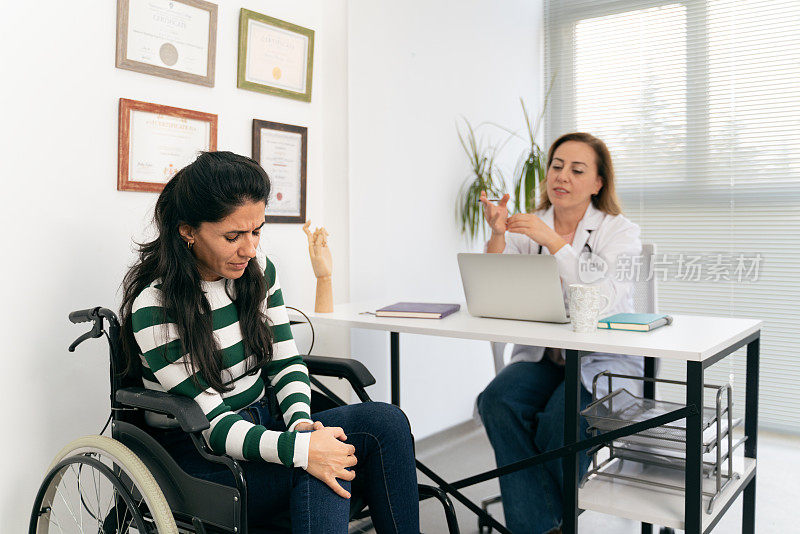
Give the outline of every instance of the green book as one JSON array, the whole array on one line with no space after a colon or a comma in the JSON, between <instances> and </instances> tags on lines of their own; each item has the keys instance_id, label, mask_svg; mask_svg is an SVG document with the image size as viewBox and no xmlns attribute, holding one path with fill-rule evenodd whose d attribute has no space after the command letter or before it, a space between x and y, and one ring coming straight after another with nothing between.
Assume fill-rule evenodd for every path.
<instances>
[{"instance_id":1,"label":"green book","mask_svg":"<svg viewBox=\"0 0 800 534\"><path fill-rule=\"evenodd\" d=\"M671 316L663 314L631 313L620 313L601 319L598 323L598 328L605 329L639 331L650 331L665 325L671 324L673 320Z\"/></svg>"}]
</instances>

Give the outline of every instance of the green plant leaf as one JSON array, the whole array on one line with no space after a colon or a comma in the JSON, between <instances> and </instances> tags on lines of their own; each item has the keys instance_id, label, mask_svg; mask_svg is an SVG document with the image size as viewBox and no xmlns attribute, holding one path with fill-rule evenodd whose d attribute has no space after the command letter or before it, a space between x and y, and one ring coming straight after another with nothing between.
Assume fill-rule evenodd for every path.
<instances>
[{"instance_id":1,"label":"green plant leaf","mask_svg":"<svg viewBox=\"0 0 800 534\"><path fill-rule=\"evenodd\" d=\"M523 98L520 101L527 130L529 147L520 159L515 172L514 186L515 196L515 208L517 212L532 212L535 208L537 187L541 186L546 177L546 154L536 141L547 107L550 95L557 77L553 76L545 96L541 112L537 116L535 123L531 124L531 118Z\"/></svg>"},{"instance_id":2,"label":"green plant leaf","mask_svg":"<svg viewBox=\"0 0 800 534\"><path fill-rule=\"evenodd\" d=\"M496 156L507 140L497 147L491 146L485 143L476 135L477 131L466 118L462 117L464 131L456 125L460 142L469 160L471 169L470 175L460 188L456 200L456 219L462 233L468 236L471 241L477 238L479 234L486 236L486 227L484 222L482 205L479 201L481 192L485 190L489 196L504 195L505 181L501 170L496 167L495 160Z\"/></svg>"}]
</instances>

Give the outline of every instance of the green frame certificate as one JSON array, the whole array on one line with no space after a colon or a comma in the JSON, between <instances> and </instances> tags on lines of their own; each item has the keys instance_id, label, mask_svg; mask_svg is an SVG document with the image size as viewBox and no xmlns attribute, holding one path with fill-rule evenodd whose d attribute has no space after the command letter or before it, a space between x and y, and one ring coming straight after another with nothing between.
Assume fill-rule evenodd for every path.
<instances>
[{"instance_id":1,"label":"green frame certificate","mask_svg":"<svg viewBox=\"0 0 800 534\"><path fill-rule=\"evenodd\" d=\"M239 32L239 49L237 79L237 87L307 102L311 101L313 69L314 31L300 26L245 9L241 9Z\"/></svg>"}]
</instances>

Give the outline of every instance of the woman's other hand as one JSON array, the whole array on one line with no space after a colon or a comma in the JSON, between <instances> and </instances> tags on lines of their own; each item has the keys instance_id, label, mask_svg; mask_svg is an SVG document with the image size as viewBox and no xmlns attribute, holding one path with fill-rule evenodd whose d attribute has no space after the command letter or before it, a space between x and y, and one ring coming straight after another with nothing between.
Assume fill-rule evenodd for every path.
<instances>
[{"instance_id":1,"label":"woman's other hand","mask_svg":"<svg viewBox=\"0 0 800 534\"><path fill-rule=\"evenodd\" d=\"M344 442L347 438L343 430L338 427L323 427L312 432L310 439L307 472L327 484L336 493L343 498L350 499L350 494L338 483L337 479L352 481L355 477L355 472L346 468L355 466L357 462L355 455L355 447Z\"/></svg>"},{"instance_id":2,"label":"woman's other hand","mask_svg":"<svg viewBox=\"0 0 800 534\"><path fill-rule=\"evenodd\" d=\"M547 248L552 255L559 251L566 243L553 229L548 226L535 214L526 214L520 213L512 216L508 219L507 228L509 232L525 235L537 243Z\"/></svg>"},{"instance_id":3,"label":"woman's other hand","mask_svg":"<svg viewBox=\"0 0 800 534\"><path fill-rule=\"evenodd\" d=\"M484 206L484 215L485 219L489 224L492 230L492 235L504 234L506 231L506 222L508 218L508 213L507 204L510 197L508 193L504 195L497 205L492 204L487 197L486 191L482 191L480 197L480 201Z\"/></svg>"},{"instance_id":4,"label":"woman's other hand","mask_svg":"<svg viewBox=\"0 0 800 534\"><path fill-rule=\"evenodd\" d=\"M296 425L294 429L296 431L311 431L318 430L324 428L324 425L318 421L313 423L303 422Z\"/></svg>"}]
</instances>

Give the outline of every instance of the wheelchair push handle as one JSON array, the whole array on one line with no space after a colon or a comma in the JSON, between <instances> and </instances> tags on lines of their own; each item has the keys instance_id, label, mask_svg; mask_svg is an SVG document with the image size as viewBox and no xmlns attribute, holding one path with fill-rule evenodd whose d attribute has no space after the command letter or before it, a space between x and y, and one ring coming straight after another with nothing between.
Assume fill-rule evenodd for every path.
<instances>
[{"instance_id":1,"label":"wheelchair push handle","mask_svg":"<svg viewBox=\"0 0 800 534\"><path fill-rule=\"evenodd\" d=\"M69 320L73 323L77 324L77 323L93 321L92 315L96 313L97 308L89 308L91 309L79 310L69 313Z\"/></svg>"},{"instance_id":2,"label":"wheelchair push handle","mask_svg":"<svg viewBox=\"0 0 800 534\"><path fill-rule=\"evenodd\" d=\"M99 307L94 308L74 311L69 314L69 320L74 324L92 321L94 322L92 329L79 337L69 346L68 350L73 353L75 348L84 341L91 338L98 338L102 336L104 331L103 326L103 319L108 320L109 325L112 329L120 327L115 313L108 309Z\"/></svg>"}]
</instances>

